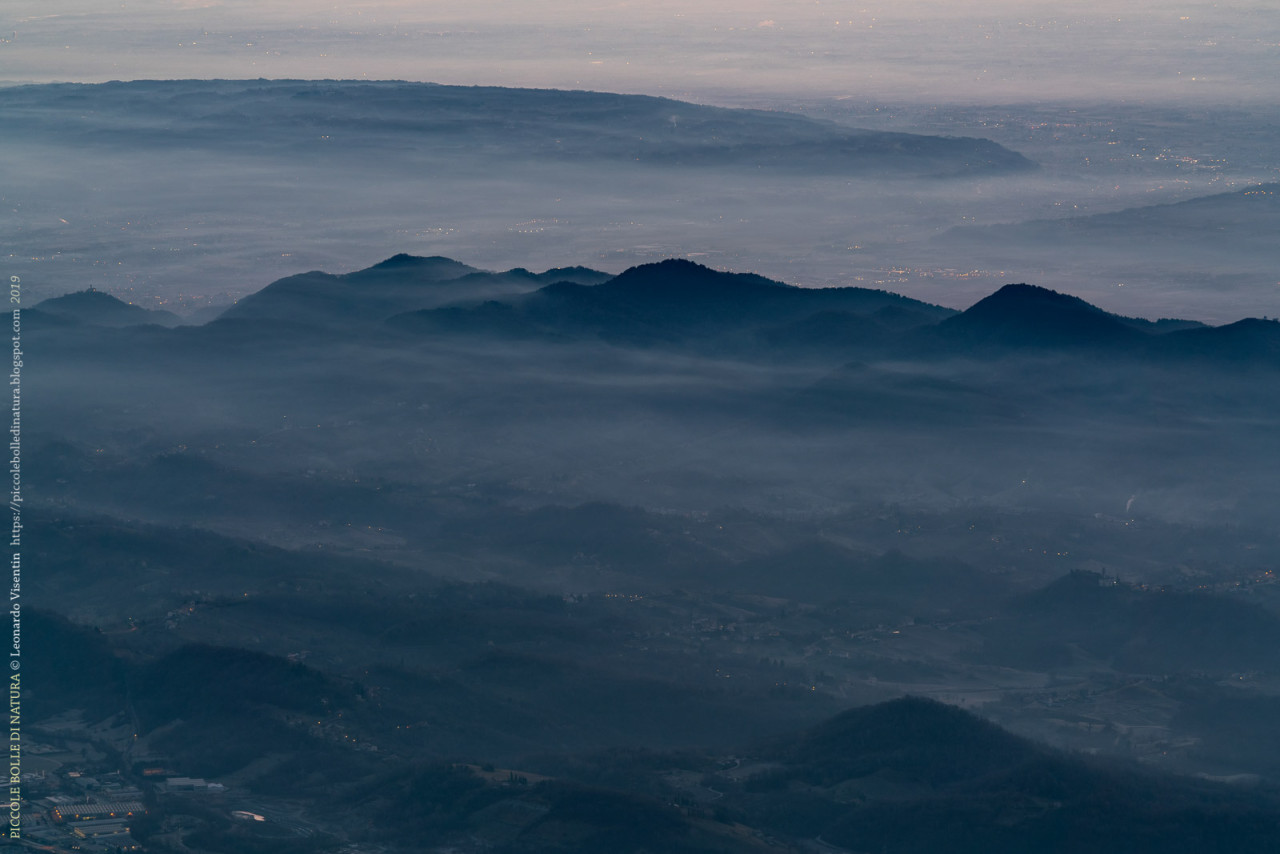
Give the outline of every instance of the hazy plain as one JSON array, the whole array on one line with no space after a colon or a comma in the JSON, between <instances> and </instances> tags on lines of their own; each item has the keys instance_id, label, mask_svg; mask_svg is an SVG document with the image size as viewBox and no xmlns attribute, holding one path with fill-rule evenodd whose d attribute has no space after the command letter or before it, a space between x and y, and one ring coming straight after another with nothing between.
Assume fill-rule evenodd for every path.
<instances>
[{"instance_id":1,"label":"hazy plain","mask_svg":"<svg viewBox=\"0 0 1280 854\"><path fill-rule=\"evenodd\" d=\"M782 169L636 162L602 152L572 159L521 147L477 104L477 126L463 142L365 114L324 101L288 115L221 113L188 134L174 128L184 115L130 119L126 107L98 105L95 121L80 116L96 95L83 102L51 98L47 117L25 107L19 118L33 134L18 133L0 151L6 182L0 229L9 267L38 299L93 286L143 305L187 311L244 297L280 276L316 269L343 273L400 252L448 256L488 269L582 264L615 273L637 263L679 256L806 286L849 285L883 288L960 309L1006 282L1023 281L1071 292L1121 313L1188 317L1215 322L1280 313L1279 250L1270 238L1280 221L1274 202L1249 211L1209 213L1203 227L1155 235L1147 228L1105 247L1027 231L986 237L955 228L1085 216L1139 208L1111 233L1138 227L1154 206L1247 188L1280 177L1273 153L1275 111L1055 105L979 108L945 108L844 101L792 101L779 105L852 127L989 138L1039 163L1037 171L941 177L817 167ZM681 105L671 101L668 132L679 134ZM227 84L224 100L253 85Z\"/></svg>"}]
</instances>

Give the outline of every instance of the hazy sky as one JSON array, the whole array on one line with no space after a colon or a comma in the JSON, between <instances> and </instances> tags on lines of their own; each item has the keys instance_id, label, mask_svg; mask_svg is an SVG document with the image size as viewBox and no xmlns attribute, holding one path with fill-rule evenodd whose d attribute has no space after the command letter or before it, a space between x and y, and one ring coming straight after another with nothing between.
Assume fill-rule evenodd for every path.
<instances>
[{"instance_id":1,"label":"hazy sky","mask_svg":"<svg viewBox=\"0 0 1280 854\"><path fill-rule=\"evenodd\" d=\"M19 82L199 77L391 78L449 83L575 88L706 97L717 93L786 94L996 102L1031 99L1115 98L1229 103L1276 101L1280 76L1280 4L1272 0L1241 2L981 2L902 0L898 2L721 2L607 2L467 2L435 0L330 3L299 0L6 0L0 12L0 81Z\"/></svg>"}]
</instances>

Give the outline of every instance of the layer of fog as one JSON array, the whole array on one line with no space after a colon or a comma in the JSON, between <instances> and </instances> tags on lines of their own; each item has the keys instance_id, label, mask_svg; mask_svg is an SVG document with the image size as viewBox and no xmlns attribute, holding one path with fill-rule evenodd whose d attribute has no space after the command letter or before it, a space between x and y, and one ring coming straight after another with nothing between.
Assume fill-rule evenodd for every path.
<instances>
[{"instance_id":1,"label":"layer of fog","mask_svg":"<svg viewBox=\"0 0 1280 854\"><path fill-rule=\"evenodd\" d=\"M93 497L82 490L98 478L133 480L156 460L185 460L227 482L209 490L174 481L196 514L158 519L265 535L305 507L315 489L386 490L411 502L456 495L523 506L607 501L686 513L732 506L772 514L822 514L893 503L932 510L978 507L1059 512L1071 517L1136 515L1169 523L1265 525L1280 498L1266 473L1274 468L1276 406L1260 389L1270 375L1236 375L1231 369L1143 366L1140 362L1019 357L1000 362L885 362L849 368L818 364L766 365L584 344L503 344L487 339L304 339L258 340L260 331L220 329L95 333L73 347L64 336L30 370L29 382L42 396L27 425L44 450L68 442L75 479L62 488L46 482L41 491L82 510L143 518L161 511L145 478L129 493ZM296 493L283 505L246 509L238 498L251 480Z\"/></svg>"},{"instance_id":2,"label":"layer of fog","mask_svg":"<svg viewBox=\"0 0 1280 854\"><path fill-rule=\"evenodd\" d=\"M1038 172L1013 176L936 180L766 173L748 168L669 170L654 165L486 156L479 135L474 152L440 151L382 131L352 138L315 139L299 128L296 149L251 144L256 135L286 134L290 128L243 127L245 146L195 139L162 148L125 128L118 142L69 137L67 144L13 141L0 152L0 166L8 177L0 213L0 240L8 248L6 269L23 278L32 301L93 285L150 308L161 304L180 313L242 297L285 275L312 269L340 272L364 267L398 252L446 255L486 269L583 264L614 273L637 263L675 256L808 286L857 285L886 289L961 308L1009 281L1027 281L1080 295L1110 310L1141 316L1183 316L1215 322L1280 313L1280 294L1274 272L1280 250L1267 244L1243 254L1216 250L1172 260L1141 240L1105 255L1037 240L1025 246L968 246L963 240L933 241L953 228L1104 212L1182 200L1275 179L1275 112L1157 110L1131 106L1053 106L934 110L843 102L802 103L778 103L864 127L989 137L1043 164ZM1254 230L1270 234L1272 222L1258 222Z\"/></svg>"}]
</instances>

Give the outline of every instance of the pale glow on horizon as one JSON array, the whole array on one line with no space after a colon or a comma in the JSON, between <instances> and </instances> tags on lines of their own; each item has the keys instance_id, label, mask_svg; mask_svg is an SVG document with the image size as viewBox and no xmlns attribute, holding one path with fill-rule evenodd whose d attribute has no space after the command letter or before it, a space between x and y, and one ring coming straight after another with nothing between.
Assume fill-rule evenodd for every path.
<instances>
[{"instance_id":1,"label":"pale glow on horizon","mask_svg":"<svg viewBox=\"0 0 1280 854\"><path fill-rule=\"evenodd\" d=\"M1153 101L1274 102L1280 71L1280 7L1273 3L1150 3L946 2L844 3L822 2L648 2L469 3L450 0L341 4L288 0L265 5L247 0L129 0L109 9L88 0L16 0L0 13L0 80L7 82L100 81L149 78L298 78L400 79L459 84L573 88L693 96L721 93L885 98L996 103L1019 100L1144 99Z\"/></svg>"}]
</instances>

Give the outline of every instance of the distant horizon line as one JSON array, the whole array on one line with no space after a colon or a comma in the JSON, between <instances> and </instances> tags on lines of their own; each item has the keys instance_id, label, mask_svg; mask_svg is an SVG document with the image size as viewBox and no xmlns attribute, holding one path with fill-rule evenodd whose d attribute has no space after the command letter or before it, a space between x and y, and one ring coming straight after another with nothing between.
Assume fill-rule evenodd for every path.
<instances>
[{"instance_id":1,"label":"distant horizon line","mask_svg":"<svg viewBox=\"0 0 1280 854\"><path fill-rule=\"evenodd\" d=\"M1280 109L1280 98L1243 99L1228 102L1209 96L1193 100L1182 97L1114 97L1090 98L1078 97L1028 98L1017 100L983 100L968 98L931 98L903 95L878 97L873 94L793 92L716 88L693 91L668 92L490 83L450 83L402 78L298 77L145 77L92 80L55 79L41 80L0 80L0 88L70 85L96 86L116 84L161 83L315 83L376 85L381 84L417 85L464 89L503 89L520 91L567 92L585 92L684 100L695 98L751 98L766 101L843 102L904 105L945 105L954 107L1011 108L1096 106L1100 105L1228 111L1243 109Z\"/></svg>"}]
</instances>

